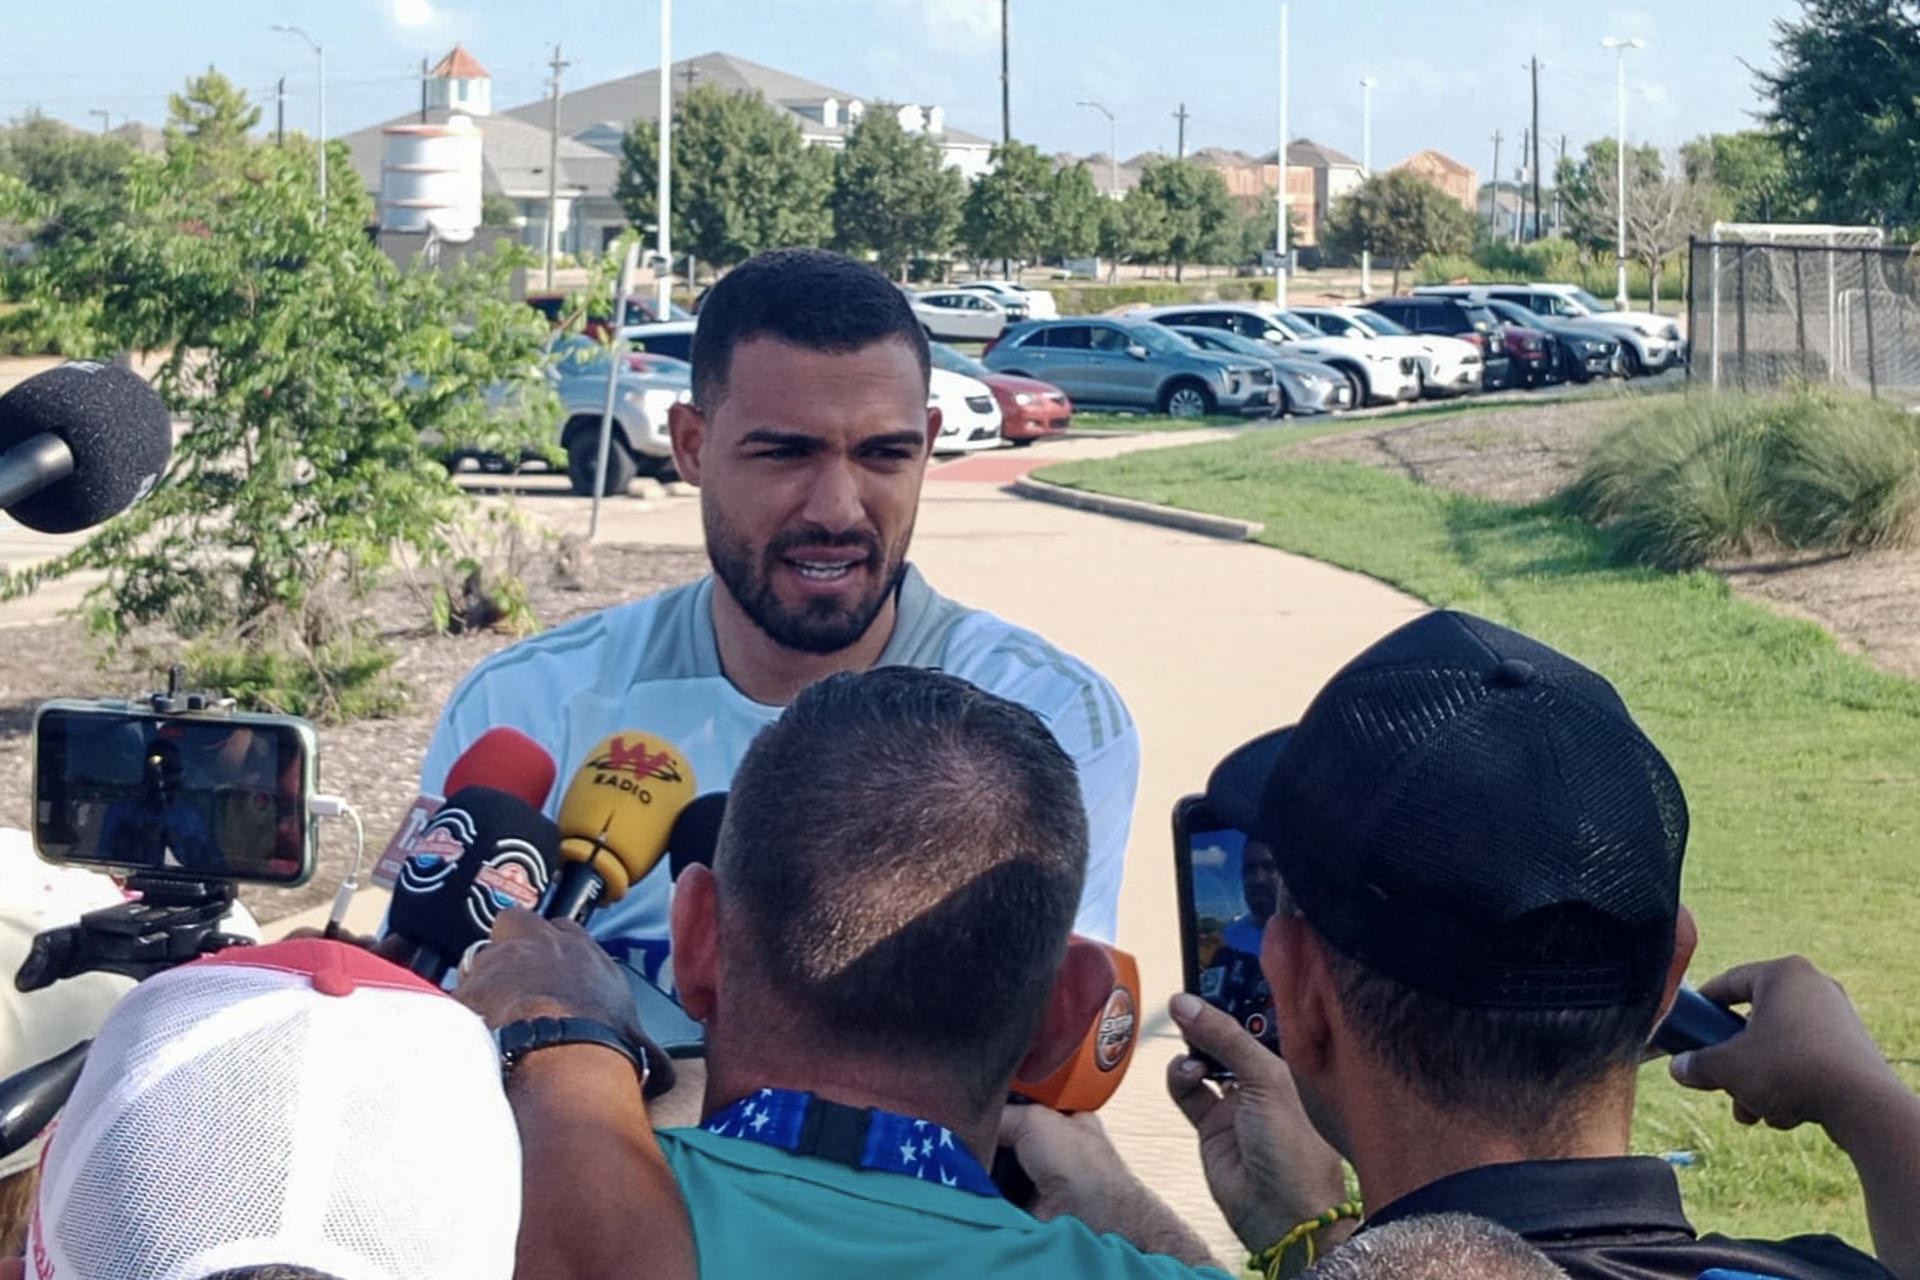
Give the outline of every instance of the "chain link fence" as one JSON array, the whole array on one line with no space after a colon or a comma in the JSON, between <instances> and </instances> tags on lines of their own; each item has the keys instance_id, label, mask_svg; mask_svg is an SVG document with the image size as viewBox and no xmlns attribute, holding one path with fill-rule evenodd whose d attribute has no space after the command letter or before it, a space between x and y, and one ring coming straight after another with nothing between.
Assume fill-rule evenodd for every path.
<instances>
[{"instance_id":1,"label":"chain link fence","mask_svg":"<svg viewBox=\"0 0 1920 1280\"><path fill-rule=\"evenodd\" d=\"M1793 381L1830 383L1858 389L1877 397L1920 402L1920 254L1914 247L1859 243L1870 233L1841 230L1821 243L1694 239L1691 244L1688 307L1691 378L1719 389L1768 390Z\"/></svg>"}]
</instances>

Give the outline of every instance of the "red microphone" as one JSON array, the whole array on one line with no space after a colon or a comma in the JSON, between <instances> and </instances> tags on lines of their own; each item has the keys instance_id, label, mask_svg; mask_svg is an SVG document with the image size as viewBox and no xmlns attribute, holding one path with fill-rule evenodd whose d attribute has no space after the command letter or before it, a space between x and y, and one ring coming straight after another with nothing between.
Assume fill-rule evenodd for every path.
<instances>
[{"instance_id":1,"label":"red microphone","mask_svg":"<svg viewBox=\"0 0 1920 1280\"><path fill-rule=\"evenodd\" d=\"M471 786L481 786L513 795L537 812L543 809L558 772L552 756L536 741L516 729L502 726L485 731L451 766L440 795L422 794L414 800L372 874L373 883L393 889L403 863L419 851L418 844L445 798Z\"/></svg>"}]
</instances>

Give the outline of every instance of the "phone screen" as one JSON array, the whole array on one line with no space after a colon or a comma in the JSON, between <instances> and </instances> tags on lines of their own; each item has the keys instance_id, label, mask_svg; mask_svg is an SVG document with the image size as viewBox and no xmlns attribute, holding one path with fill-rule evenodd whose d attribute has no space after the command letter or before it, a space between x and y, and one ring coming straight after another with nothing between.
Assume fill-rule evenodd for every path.
<instances>
[{"instance_id":1,"label":"phone screen","mask_svg":"<svg viewBox=\"0 0 1920 1280\"><path fill-rule=\"evenodd\" d=\"M35 720L35 841L43 856L57 862L289 885L305 882L314 868L308 800L313 783L312 730L299 721L272 717L180 717L69 704L48 704Z\"/></svg>"},{"instance_id":2,"label":"phone screen","mask_svg":"<svg viewBox=\"0 0 1920 1280\"><path fill-rule=\"evenodd\" d=\"M1179 896L1184 989L1228 1013L1258 1040L1277 1053L1279 1046L1271 990L1260 964L1261 937L1278 901L1278 871L1269 849L1216 818L1199 795L1181 800L1174 810L1174 837Z\"/></svg>"}]
</instances>

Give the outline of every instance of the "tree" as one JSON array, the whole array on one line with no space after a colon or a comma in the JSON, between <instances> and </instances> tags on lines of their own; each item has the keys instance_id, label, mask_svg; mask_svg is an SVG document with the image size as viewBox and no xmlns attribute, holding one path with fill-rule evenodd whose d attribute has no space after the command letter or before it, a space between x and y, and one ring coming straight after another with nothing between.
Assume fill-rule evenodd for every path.
<instances>
[{"instance_id":1,"label":"tree","mask_svg":"<svg viewBox=\"0 0 1920 1280\"><path fill-rule=\"evenodd\" d=\"M485 193L482 198L481 209L481 225L486 227L507 228L513 227L520 215L518 207L514 201L500 193Z\"/></svg>"},{"instance_id":2,"label":"tree","mask_svg":"<svg viewBox=\"0 0 1920 1280\"><path fill-rule=\"evenodd\" d=\"M1801 19L1776 21L1777 69L1756 76L1773 103L1764 120L1784 144L1794 188L1809 200L1816 220L1877 225L1890 231L1920 228L1920 5L1911 0L1804 0Z\"/></svg>"},{"instance_id":3,"label":"tree","mask_svg":"<svg viewBox=\"0 0 1920 1280\"><path fill-rule=\"evenodd\" d=\"M190 78L183 92L170 95L167 130L170 140L177 135L210 148L224 148L247 142L251 131L261 120L262 110L250 104L245 93L210 64L205 75Z\"/></svg>"},{"instance_id":4,"label":"tree","mask_svg":"<svg viewBox=\"0 0 1920 1280\"><path fill-rule=\"evenodd\" d=\"M86 192L114 191L119 186L121 174L135 153L122 139L84 132L36 112L0 130L0 170L18 177L30 190L46 196L64 199Z\"/></svg>"},{"instance_id":5,"label":"tree","mask_svg":"<svg viewBox=\"0 0 1920 1280\"><path fill-rule=\"evenodd\" d=\"M135 157L126 171L123 206L89 228L7 267L9 294L23 301L4 323L80 357L134 349L167 354L156 383L171 412L189 424L154 492L62 557L22 572L0 573L0 599L80 570L104 570L106 580L88 595L87 624L113 642L151 623L197 643L231 686L240 671L303 670L312 696L294 705L309 715L332 715L391 659L370 634L359 602L400 550L425 562L441 559L474 506L441 465L433 438L507 452L551 430L557 408L538 371L548 325L535 311L511 300L507 281L520 251L445 272L398 270L363 232L373 208L359 184L343 183L323 223L307 160L297 150L250 144L214 129L197 141L183 128L164 155ZM0 181L0 219L27 225L99 214ZM201 154L209 145L223 148L220 164Z\"/></svg>"},{"instance_id":6,"label":"tree","mask_svg":"<svg viewBox=\"0 0 1920 1280\"><path fill-rule=\"evenodd\" d=\"M1109 280L1115 277L1120 262L1131 264L1166 261L1169 238L1168 219L1165 209L1158 199L1136 187L1120 201L1108 201L1102 212L1098 236L1099 253L1109 260Z\"/></svg>"},{"instance_id":7,"label":"tree","mask_svg":"<svg viewBox=\"0 0 1920 1280\"><path fill-rule=\"evenodd\" d=\"M1687 245L1691 236L1702 230L1710 212L1711 192L1706 185L1684 177L1666 178L1641 166L1629 165L1625 203L1626 256L1648 267L1652 310L1659 309L1661 270L1667 258ZM1597 198L1604 208L1617 211L1617 170L1609 168L1599 172Z\"/></svg>"},{"instance_id":8,"label":"tree","mask_svg":"<svg viewBox=\"0 0 1920 1280\"><path fill-rule=\"evenodd\" d=\"M1401 269L1427 254L1466 253L1473 244L1474 218L1460 203L1417 176L1402 169L1377 173L1334 203L1321 234L1322 243L1331 250L1357 256L1364 251L1391 264L1393 291L1398 293Z\"/></svg>"},{"instance_id":9,"label":"tree","mask_svg":"<svg viewBox=\"0 0 1920 1280\"><path fill-rule=\"evenodd\" d=\"M1174 265L1176 282L1182 278L1187 262L1218 262L1236 247L1229 241L1235 212L1221 172L1191 160L1156 158L1143 164L1138 189L1157 202L1164 212L1166 231L1166 253Z\"/></svg>"},{"instance_id":10,"label":"tree","mask_svg":"<svg viewBox=\"0 0 1920 1280\"><path fill-rule=\"evenodd\" d=\"M835 246L847 252L873 252L883 270L904 280L909 261L917 255L942 256L952 249L960 223L965 183L958 171L944 165L939 147L928 135L907 133L892 106L875 103L849 133L844 149L835 160L831 205Z\"/></svg>"},{"instance_id":11,"label":"tree","mask_svg":"<svg viewBox=\"0 0 1920 1280\"><path fill-rule=\"evenodd\" d=\"M1720 221L1761 222L1798 220L1805 207L1791 190L1787 151L1777 136L1764 130L1747 130L1734 133L1703 135L1681 147L1683 170L1688 180L1710 189L1713 218Z\"/></svg>"},{"instance_id":12,"label":"tree","mask_svg":"<svg viewBox=\"0 0 1920 1280\"><path fill-rule=\"evenodd\" d=\"M68 235L86 235L89 228L109 219L120 202L125 170L135 153L124 141L76 130L56 120L35 113L0 131L0 172L16 178L28 192L55 202L69 214L65 219L42 221L33 233L34 241L42 247ZM16 239L18 231L4 238Z\"/></svg>"},{"instance_id":13,"label":"tree","mask_svg":"<svg viewBox=\"0 0 1920 1280\"><path fill-rule=\"evenodd\" d=\"M1038 260L1047 231L1046 214L1052 179L1052 163L1034 147L1017 141L994 148L992 169L975 181L964 202L961 239L975 259Z\"/></svg>"},{"instance_id":14,"label":"tree","mask_svg":"<svg viewBox=\"0 0 1920 1280\"><path fill-rule=\"evenodd\" d=\"M797 124L775 112L758 93L734 93L712 84L700 84L679 98L673 125L673 238L675 245L716 268L731 266L769 247L827 244L833 231L829 202L835 165L831 152L806 146ZM656 220L657 122L637 120L624 140L616 196L634 227L644 227Z\"/></svg>"},{"instance_id":15,"label":"tree","mask_svg":"<svg viewBox=\"0 0 1920 1280\"><path fill-rule=\"evenodd\" d=\"M1041 256L1045 258L1080 258L1096 253L1100 242L1100 221L1105 208L1114 202L1100 194L1086 165L1082 161L1056 168L1050 178L1045 198L1045 224L1041 242Z\"/></svg>"},{"instance_id":16,"label":"tree","mask_svg":"<svg viewBox=\"0 0 1920 1280\"><path fill-rule=\"evenodd\" d=\"M1591 141L1580 159L1561 158L1556 171L1556 187L1561 193L1567 235L1589 254L1613 254L1616 244L1617 227L1615 210L1606 192L1616 187L1618 147L1613 137ZM1661 179L1664 170L1658 149L1648 144L1629 148L1627 158L1630 190L1637 181Z\"/></svg>"}]
</instances>

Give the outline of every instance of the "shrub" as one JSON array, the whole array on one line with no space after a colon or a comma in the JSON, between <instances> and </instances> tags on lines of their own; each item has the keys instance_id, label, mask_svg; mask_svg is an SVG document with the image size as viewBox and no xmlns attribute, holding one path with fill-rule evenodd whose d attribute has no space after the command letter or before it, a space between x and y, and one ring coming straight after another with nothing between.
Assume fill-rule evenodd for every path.
<instances>
[{"instance_id":1,"label":"shrub","mask_svg":"<svg viewBox=\"0 0 1920 1280\"><path fill-rule=\"evenodd\" d=\"M1850 550L1909 545L1920 539L1920 421L1899 408L1878 402L1826 397L1828 403L1817 428L1797 435L1781 468L1777 519L1790 540L1801 545Z\"/></svg>"},{"instance_id":2,"label":"shrub","mask_svg":"<svg viewBox=\"0 0 1920 1280\"><path fill-rule=\"evenodd\" d=\"M1821 387L1768 397L1694 396L1668 399L1608 436L1594 449L1579 479L1562 496L1574 512L1613 529L1624 557L1668 569L1689 569L1723 557L1776 547L1845 551L1908 544L1920 537L1920 428L1903 410Z\"/></svg>"}]
</instances>

